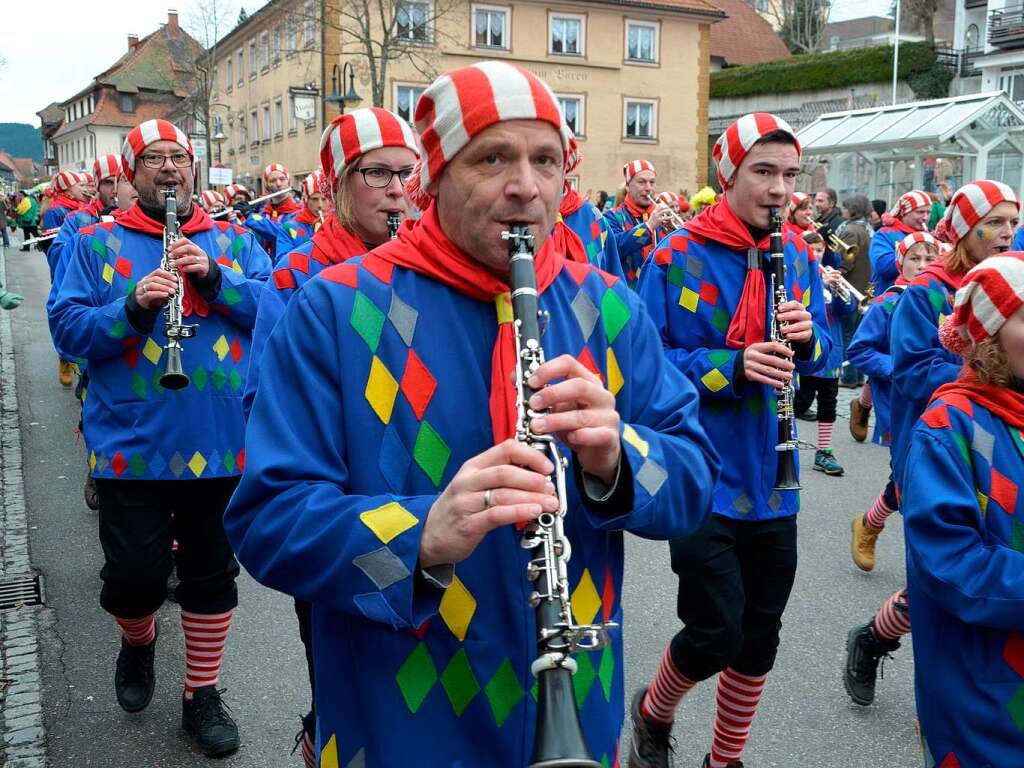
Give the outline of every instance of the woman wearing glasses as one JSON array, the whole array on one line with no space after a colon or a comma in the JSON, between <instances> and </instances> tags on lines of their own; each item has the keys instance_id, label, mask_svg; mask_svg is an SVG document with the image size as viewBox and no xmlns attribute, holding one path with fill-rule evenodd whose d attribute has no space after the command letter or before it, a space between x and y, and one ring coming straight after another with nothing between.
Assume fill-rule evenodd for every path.
<instances>
[{"instance_id":1,"label":"woman wearing glasses","mask_svg":"<svg viewBox=\"0 0 1024 768\"><path fill-rule=\"evenodd\" d=\"M312 239L289 253L278 254L272 279L267 282L261 295L243 404L247 416L257 393L260 355L271 333L297 289L325 268L365 253L388 239L388 216L396 214L404 220L409 207L404 190L405 182L413 172L419 153L414 135L408 124L396 115L383 108L359 109L335 118L322 135L320 155L326 194L334 207ZM312 688L314 684L312 659L310 605L296 599L296 608ZM313 748L316 721L312 710L303 719L303 730L298 736L306 767L317 766Z\"/></svg>"}]
</instances>

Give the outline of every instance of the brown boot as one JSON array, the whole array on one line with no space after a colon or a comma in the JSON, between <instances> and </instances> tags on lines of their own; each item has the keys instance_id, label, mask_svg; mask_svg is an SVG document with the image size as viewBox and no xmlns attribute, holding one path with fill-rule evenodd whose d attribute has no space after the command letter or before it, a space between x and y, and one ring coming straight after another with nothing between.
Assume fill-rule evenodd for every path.
<instances>
[{"instance_id":1,"label":"brown boot","mask_svg":"<svg viewBox=\"0 0 1024 768\"><path fill-rule=\"evenodd\" d=\"M851 554L853 561L857 567L869 573L875 567L875 551L877 539L882 530L881 528L874 528L866 523L862 514L858 514L852 521Z\"/></svg>"},{"instance_id":2,"label":"brown boot","mask_svg":"<svg viewBox=\"0 0 1024 768\"><path fill-rule=\"evenodd\" d=\"M869 419L871 408L865 408L860 402L858 398L851 399L850 407L849 430L852 437L858 442L864 442L867 437L868 431Z\"/></svg>"},{"instance_id":3,"label":"brown boot","mask_svg":"<svg viewBox=\"0 0 1024 768\"><path fill-rule=\"evenodd\" d=\"M69 362L63 359L59 359L59 380L62 386L70 388L73 384L73 379L71 365Z\"/></svg>"}]
</instances>

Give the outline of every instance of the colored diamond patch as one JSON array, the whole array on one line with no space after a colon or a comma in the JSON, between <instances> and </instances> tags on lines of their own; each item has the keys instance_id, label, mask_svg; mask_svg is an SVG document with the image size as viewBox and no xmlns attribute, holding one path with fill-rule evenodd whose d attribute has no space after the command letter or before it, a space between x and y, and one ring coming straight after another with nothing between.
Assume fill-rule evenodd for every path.
<instances>
[{"instance_id":1,"label":"colored diamond patch","mask_svg":"<svg viewBox=\"0 0 1024 768\"><path fill-rule=\"evenodd\" d=\"M713 368L703 375L700 380L709 391L716 393L728 386L729 382L727 378L717 368Z\"/></svg>"},{"instance_id":2,"label":"colored diamond patch","mask_svg":"<svg viewBox=\"0 0 1024 768\"><path fill-rule=\"evenodd\" d=\"M399 386L398 382L379 358L375 355L372 360L370 373L365 390L365 396L370 405L382 423L389 424Z\"/></svg>"},{"instance_id":3,"label":"colored diamond patch","mask_svg":"<svg viewBox=\"0 0 1024 768\"><path fill-rule=\"evenodd\" d=\"M627 306L614 289L605 290L601 303L601 314L606 335L609 343L614 343L619 334L629 321L630 317L630 312Z\"/></svg>"},{"instance_id":4,"label":"colored diamond patch","mask_svg":"<svg viewBox=\"0 0 1024 768\"><path fill-rule=\"evenodd\" d=\"M339 768L336 738L333 733L327 743L321 751L320 755L319 768Z\"/></svg>"},{"instance_id":5,"label":"colored diamond patch","mask_svg":"<svg viewBox=\"0 0 1024 768\"><path fill-rule=\"evenodd\" d=\"M128 468L136 478L144 476L148 466L140 454L134 454L128 463Z\"/></svg>"},{"instance_id":6,"label":"colored diamond patch","mask_svg":"<svg viewBox=\"0 0 1024 768\"><path fill-rule=\"evenodd\" d=\"M350 322L352 326L368 346L371 352L375 352L379 343L385 319L385 315L376 306L363 292L357 290L354 301L352 312L350 316Z\"/></svg>"},{"instance_id":7,"label":"colored diamond patch","mask_svg":"<svg viewBox=\"0 0 1024 768\"><path fill-rule=\"evenodd\" d=\"M993 468L991 471L991 487L989 495L990 499L994 500L1009 514L1014 514L1016 506L1018 488L1017 484L1006 477Z\"/></svg>"},{"instance_id":8,"label":"colored diamond patch","mask_svg":"<svg viewBox=\"0 0 1024 768\"><path fill-rule=\"evenodd\" d=\"M491 706L493 716L498 727L502 727L515 707L525 694L507 657L502 663L492 678L485 687L485 693Z\"/></svg>"},{"instance_id":9,"label":"colored diamond patch","mask_svg":"<svg viewBox=\"0 0 1024 768\"><path fill-rule=\"evenodd\" d=\"M574 655L574 659L577 663L577 670L572 677L576 703L578 710L582 708L593 687L597 675L589 653L582 652Z\"/></svg>"},{"instance_id":10,"label":"colored diamond patch","mask_svg":"<svg viewBox=\"0 0 1024 768\"><path fill-rule=\"evenodd\" d=\"M601 658L598 670L598 675L606 702L610 702L612 692L612 688L615 666L614 652L611 644L604 646L601 654Z\"/></svg>"},{"instance_id":11,"label":"colored diamond patch","mask_svg":"<svg viewBox=\"0 0 1024 768\"><path fill-rule=\"evenodd\" d=\"M198 390L202 391L208 383L209 377L204 367L198 366L191 372L191 380L193 384Z\"/></svg>"},{"instance_id":12,"label":"colored diamond patch","mask_svg":"<svg viewBox=\"0 0 1024 768\"><path fill-rule=\"evenodd\" d=\"M477 602L458 576L454 574L451 586L444 593L439 608L439 613L451 632L460 642L464 641L477 606Z\"/></svg>"},{"instance_id":13,"label":"colored diamond patch","mask_svg":"<svg viewBox=\"0 0 1024 768\"><path fill-rule=\"evenodd\" d=\"M219 365L213 372L211 378L213 385L218 391L222 390L227 380L227 375Z\"/></svg>"},{"instance_id":14,"label":"colored diamond patch","mask_svg":"<svg viewBox=\"0 0 1024 768\"><path fill-rule=\"evenodd\" d=\"M730 323L729 315L723 310L719 308L714 311L710 321L712 326L721 333L726 333Z\"/></svg>"},{"instance_id":15,"label":"colored diamond patch","mask_svg":"<svg viewBox=\"0 0 1024 768\"><path fill-rule=\"evenodd\" d=\"M238 291L232 287L227 287L222 290L223 301L227 306L232 306L240 301L241 297Z\"/></svg>"},{"instance_id":16,"label":"colored diamond patch","mask_svg":"<svg viewBox=\"0 0 1024 768\"><path fill-rule=\"evenodd\" d=\"M632 425L626 423L623 427L623 440L634 448L642 457L646 458L649 451L649 445L636 431Z\"/></svg>"},{"instance_id":17,"label":"colored diamond patch","mask_svg":"<svg viewBox=\"0 0 1024 768\"><path fill-rule=\"evenodd\" d=\"M190 459L187 465L189 468L197 478L201 476L207 465L207 461L197 450Z\"/></svg>"},{"instance_id":18,"label":"colored diamond patch","mask_svg":"<svg viewBox=\"0 0 1024 768\"><path fill-rule=\"evenodd\" d=\"M230 348L227 340L225 336L221 335L212 346L212 348L220 361L224 360L228 353Z\"/></svg>"},{"instance_id":19,"label":"colored diamond patch","mask_svg":"<svg viewBox=\"0 0 1024 768\"><path fill-rule=\"evenodd\" d=\"M353 558L353 564L361 570L375 585L381 591L409 576L409 571L403 562L386 547L381 547L370 552Z\"/></svg>"},{"instance_id":20,"label":"colored diamond patch","mask_svg":"<svg viewBox=\"0 0 1024 768\"><path fill-rule=\"evenodd\" d=\"M617 395L624 385L624 379L617 361L617 358L612 348L609 345L607 355L608 389L613 395Z\"/></svg>"},{"instance_id":21,"label":"colored diamond patch","mask_svg":"<svg viewBox=\"0 0 1024 768\"><path fill-rule=\"evenodd\" d=\"M163 353L163 348L151 338L147 338L142 350L142 355L146 357L153 365L157 365Z\"/></svg>"},{"instance_id":22,"label":"colored diamond patch","mask_svg":"<svg viewBox=\"0 0 1024 768\"><path fill-rule=\"evenodd\" d=\"M1018 730L1024 731L1024 683L1017 688L1017 690L1007 705L1007 708Z\"/></svg>"},{"instance_id":23,"label":"colored diamond patch","mask_svg":"<svg viewBox=\"0 0 1024 768\"><path fill-rule=\"evenodd\" d=\"M396 681L408 707L413 714L417 712L428 694L438 679L436 668L432 659L424 643L420 642L403 663L396 674Z\"/></svg>"},{"instance_id":24,"label":"colored diamond patch","mask_svg":"<svg viewBox=\"0 0 1024 768\"><path fill-rule=\"evenodd\" d=\"M481 689L468 661L468 657L464 648L460 648L442 673L440 680L456 715L460 716L475 697Z\"/></svg>"},{"instance_id":25,"label":"colored diamond patch","mask_svg":"<svg viewBox=\"0 0 1024 768\"><path fill-rule=\"evenodd\" d=\"M436 380L415 352L411 348L408 353L406 366L400 386L401 390L408 400L417 418L421 420L437 387Z\"/></svg>"},{"instance_id":26,"label":"colored diamond patch","mask_svg":"<svg viewBox=\"0 0 1024 768\"><path fill-rule=\"evenodd\" d=\"M423 470L436 486L439 486L451 453L450 449L444 441L428 422L424 420L420 426L413 452L413 457L418 466Z\"/></svg>"},{"instance_id":27,"label":"colored diamond patch","mask_svg":"<svg viewBox=\"0 0 1024 768\"><path fill-rule=\"evenodd\" d=\"M601 607L601 601L589 569L585 568L577 585L571 596L571 605L573 614L579 623L586 624L592 623Z\"/></svg>"},{"instance_id":28,"label":"colored diamond patch","mask_svg":"<svg viewBox=\"0 0 1024 768\"><path fill-rule=\"evenodd\" d=\"M684 286L681 290L680 296L678 301L679 305L691 312L696 312L699 299L699 295L689 288Z\"/></svg>"},{"instance_id":29,"label":"colored diamond patch","mask_svg":"<svg viewBox=\"0 0 1024 768\"><path fill-rule=\"evenodd\" d=\"M397 502L390 502L382 506L360 513L360 519L377 537L382 543L386 544L402 533L417 525L418 519Z\"/></svg>"},{"instance_id":30,"label":"colored diamond patch","mask_svg":"<svg viewBox=\"0 0 1024 768\"><path fill-rule=\"evenodd\" d=\"M147 382L142 376L137 373L133 373L131 387L136 396L141 399L146 399L148 391Z\"/></svg>"},{"instance_id":31,"label":"colored diamond patch","mask_svg":"<svg viewBox=\"0 0 1024 768\"><path fill-rule=\"evenodd\" d=\"M102 277L108 284L112 284L113 278L115 273L114 270L110 264L104 264L102 271Z\"/></svg>"}]
</instances>

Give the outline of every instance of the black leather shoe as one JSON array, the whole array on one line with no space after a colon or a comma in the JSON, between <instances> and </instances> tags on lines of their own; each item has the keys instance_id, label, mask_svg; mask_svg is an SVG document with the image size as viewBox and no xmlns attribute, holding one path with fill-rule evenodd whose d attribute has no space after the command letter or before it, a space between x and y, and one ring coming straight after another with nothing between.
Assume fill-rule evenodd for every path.
<instances>
[{"instance_id":1,"label":"black leather shoe","mask_svg":"<svg viewBox=\"0 0 1024 768\"><path fill-rule=\"evenodd\" d=\"M892 658L890 654L900 647L900 642L880 638L875 634L873 620L868 624L852 628L848 633L847 644L847 657L844 669L844 686L851 699L860 706L867 706L873 703L880 662L885 658Z\"/></svg>"},{"instance_id":2,"label":"black leather shoe","mask_svg":"<svg viewBox=\"0 0 1024 768\"><path fill-rule=\"evenodd\" d=\"M221 757L235 752L240 747L240 742L237 725L228 713L227 706L221 698L221 692L213 686L204 686L196 689L192 700L182 699L182 727L194 740L198 748L208 757Z\"/></svg>"},{"instance_id":3,"label":"black leather shoe","mask_svg":"<svg viewBox=\"0 0 1024 768\"><path fill-rule=\"evenodd\" d=\"M641 713L640 706L647 692L647 687L643 687L634 694L631 706L631 717L633 728L630 753L627 768L672 768L674 764L673 758L674 746L671 735L672 725L653 722L646 719Z\"/></svg>"},{"instance_id":4,"label":"black leather shoe","mask_svg":"<svg viewBox=\"0 0 1024 768\"><path fill-rule=\"evenodd\" d=\"M744 768L742 761L735 761L727 764L727 768ZM703 759L702 768L710 768L710 755L708 752Z\"/></svg>"},{"instance_id":5,"label":"black leather shoe","mask_svg":"<svg viewBox=\"0 0 1024 768\"><path fill-rule=\"evenodd\" d=\"M156 638L150 644L143 646L130 645L122 638L121 650L118 655L115 674L115 690L118 703L126 712L135 713L144 710L150 702L154 693L155 683L154 661Z\"/></svg>"}]
</instances>

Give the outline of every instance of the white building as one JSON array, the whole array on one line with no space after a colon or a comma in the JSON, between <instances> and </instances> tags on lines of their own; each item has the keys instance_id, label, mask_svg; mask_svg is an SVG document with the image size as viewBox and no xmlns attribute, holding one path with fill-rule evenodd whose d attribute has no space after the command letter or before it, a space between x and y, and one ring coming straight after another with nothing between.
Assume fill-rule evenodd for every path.
<instances>
[{"instance_id":1,"label":"white building","mask_svg":"<svg viewBox=\"0 0 1024 768\"><path fill-rule=\"evenodd\" d=\"M956 95L1003 90L1016 102L1024 104L1024 7L1019 0L957 0L954 27L954 47L961 51L959 75L952 85L952 93Z\"/></svg>"}]
</instances>

